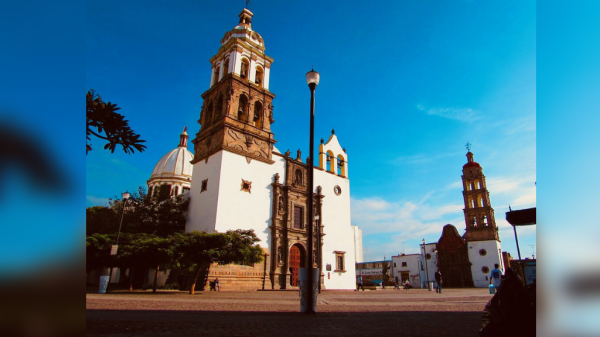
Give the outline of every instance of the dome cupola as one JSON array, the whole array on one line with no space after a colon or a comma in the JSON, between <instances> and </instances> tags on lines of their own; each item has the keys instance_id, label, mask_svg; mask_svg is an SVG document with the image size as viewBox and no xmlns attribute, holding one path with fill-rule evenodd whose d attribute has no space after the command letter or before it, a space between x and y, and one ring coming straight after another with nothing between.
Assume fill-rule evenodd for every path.
<instances>
[{"instance_id":1,"label":"dome cupola","mask_svg":"<svg viewBox=\"0 0 600 337\"><path fill-rule=\"evenodd\" d=\"M190 162L193 158L193 154L187 148L187 144L188 136L186 127L185 126L183 132L180 136L180 141L178 147L170 151L161 158L154 168L150 179L147 181L149 194L158 192L157 186L164 185L169 186L170 191L170 195L178 195L190 189L192 174L192 166Z\"/></svg>"}]
</instances>

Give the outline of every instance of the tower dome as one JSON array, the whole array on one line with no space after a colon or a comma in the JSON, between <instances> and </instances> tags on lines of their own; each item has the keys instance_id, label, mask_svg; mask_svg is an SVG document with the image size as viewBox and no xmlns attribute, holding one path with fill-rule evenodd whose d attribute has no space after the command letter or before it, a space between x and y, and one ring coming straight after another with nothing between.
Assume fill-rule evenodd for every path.
<instances>
[{"instance_id":1,"label":"tower dome","mask_svg":"<svg viewBox=\"0 0 600 337\"><path fill-rule=\"evenodd\" d=\"M147 181L149 194L153 194L158 193L160 185L163 185L169 189L169 194L172 196L180 194L189 190L191 185L192 171L192 166L190 162L193 158L193 154L187 148L188 135L186 126L184 130L180 137L180 142L177 148L173 149L163 156L155 166L149 180Z\"/></svg>"}]
</instances>

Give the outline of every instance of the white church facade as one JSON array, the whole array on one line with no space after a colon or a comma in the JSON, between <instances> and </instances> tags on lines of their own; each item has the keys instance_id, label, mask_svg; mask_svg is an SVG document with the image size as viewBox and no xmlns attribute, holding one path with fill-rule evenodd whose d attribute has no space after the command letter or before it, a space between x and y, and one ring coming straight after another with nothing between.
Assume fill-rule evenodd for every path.
<instances>
[{"instance_id":1,"label":"white church facade","mask_svg":"<svg viewBox=\"0 0 600 337\"><path fill-rule=\"evenodd\" d=\"M260 244L265 252L265 262L250 266L245 264L220 266L215 264L209 269L208 279L218 278L223 289L292 289L298 286L298 268L308 266L307 255L307 226L313 226L321 235L313 237L316 257L313 263L321 269L321 287L325 289L355 289L355 242L356 230L351 226L350 207L350 187L347 155L333 131L327 142L321 140L318 165L314 170L314 191L307 191L307 164L299 150L293 158L289 151L282 153L274 145L275 141L271 126L274 122L273 105L274 94L269 91L270 70L273 59L266 55L263 38L251 28L252 12L245 8L240 14L240 23L223 37L219 51L211 60L212 67L210 87L202 96L204 101L199 121L201 128L192 141L194 146L191 187L189 194L190 201L186 231L222 232L238 229L253 229L261 240ZM308 192L314 193L315 215L307 214Z\"/></svg>"}]
</instances>

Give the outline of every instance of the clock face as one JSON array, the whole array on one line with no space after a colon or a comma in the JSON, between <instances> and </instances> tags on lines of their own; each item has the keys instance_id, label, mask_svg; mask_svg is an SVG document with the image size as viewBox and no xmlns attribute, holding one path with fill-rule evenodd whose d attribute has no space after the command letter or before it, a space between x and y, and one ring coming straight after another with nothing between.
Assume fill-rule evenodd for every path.
<instances>
[{"instance_id":1,"label":"clock face","mask_svg":"<svg viewBox=\"0 0 600 337\"><path fill-rule=\"evenodd\" d=\"M339 196L340 195L342 191L340 187L336 185L334 188L334 193Z\"/></svg>"}]
</instances>

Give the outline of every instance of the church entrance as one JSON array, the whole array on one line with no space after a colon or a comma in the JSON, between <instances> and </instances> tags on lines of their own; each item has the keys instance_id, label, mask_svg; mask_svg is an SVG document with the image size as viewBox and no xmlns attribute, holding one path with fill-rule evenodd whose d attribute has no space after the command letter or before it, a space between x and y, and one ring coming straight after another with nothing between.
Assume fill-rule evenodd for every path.
<instances>
[{"instance_id":1,"label":"church entrance","mask_svg":"<svg viewBox=\"0 0 600 337\"><path fill-rule=\"evenodd\" d=\"M298 274L299 276L299 270L305 263L304 250L302 246L298 244L296 244L291 247L290 251L290 255L289 266L291 276L290 281L290 286L299 286Z\"/></svg>"}]
</instances>

